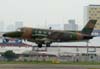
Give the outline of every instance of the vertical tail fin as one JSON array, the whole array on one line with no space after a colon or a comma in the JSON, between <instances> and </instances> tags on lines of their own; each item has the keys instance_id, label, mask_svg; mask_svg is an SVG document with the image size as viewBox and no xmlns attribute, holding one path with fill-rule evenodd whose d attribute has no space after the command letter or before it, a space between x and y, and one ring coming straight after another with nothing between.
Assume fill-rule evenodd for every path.
<instances>
[{"instance_id":1,"label":"vertical tail fin","mask_svg":"<svg viewBox=\"0 0 100 69\"><path fill-rule=\"evenodd\" d=\"M81 32L85 34L91 35L92 32L94 28L97 21L98 20L89 20L85 27L83 28Z\"/></svg>"}]
</instances>

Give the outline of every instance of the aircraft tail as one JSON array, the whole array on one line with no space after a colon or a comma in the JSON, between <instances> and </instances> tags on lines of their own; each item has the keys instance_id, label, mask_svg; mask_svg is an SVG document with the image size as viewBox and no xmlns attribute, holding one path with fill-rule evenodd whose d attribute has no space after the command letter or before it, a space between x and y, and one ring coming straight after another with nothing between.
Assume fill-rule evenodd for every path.
<instances>
[{"instance_id":1,"label":"aircraft tail","mask_svg":"<svg viewBox=\"0 0 100 69\"><path fill-rule=\"evenodd\" d=\"M83 28L81 32L85 34L91 35L92 32L94 28L97 21L98 20L89 20L85 27Z\"/></svg>"}]
</instances>

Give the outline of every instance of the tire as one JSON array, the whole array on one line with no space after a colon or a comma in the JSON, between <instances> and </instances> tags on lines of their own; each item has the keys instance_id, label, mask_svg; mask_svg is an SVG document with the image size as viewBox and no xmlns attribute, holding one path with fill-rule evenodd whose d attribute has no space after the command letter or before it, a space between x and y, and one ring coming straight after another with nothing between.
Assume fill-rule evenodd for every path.
<instances>
[{"instance_id":1,"label":"tire","mask_svg":"<svg viewBox=\"0 0 100 69\"><path fill-rule=\"evenodd\" d=\"M42 44L38 44L38 47L41 48L42 46Z\"/></svg>"},{"instance_id":2,"label":"tire","mask_svg":"<svg viewBox=\"0 0 100 69\"><path fill-rule=\"evenodd\" d=\"M50 47L50 44L46 44L46 47Z\"/></svg>"}]
</instances>

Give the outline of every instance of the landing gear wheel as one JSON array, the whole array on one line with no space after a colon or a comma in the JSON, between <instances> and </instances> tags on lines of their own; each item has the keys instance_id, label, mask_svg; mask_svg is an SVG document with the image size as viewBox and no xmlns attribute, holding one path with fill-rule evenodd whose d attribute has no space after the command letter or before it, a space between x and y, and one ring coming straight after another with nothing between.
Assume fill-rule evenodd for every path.
<instances>
[{"instance_id":1,"label":"landing gear wheel","mask_svg":"<svg viewBox=\"0 0 100 69\"><path fill-rule=\"evenodd\" d=\"M50 47L50 44L46 44L46 47Z\"/></svg>"},{"instance_id":2,"label":"landing gear wheel","mask_svg":"<svg viewBox=\"0 0 100 69\"><path fill-rule=\"evenodd\" d=\"M41 48L42 46L42 44L38 44L38 47Z\"/></svg>"}]
</instances>

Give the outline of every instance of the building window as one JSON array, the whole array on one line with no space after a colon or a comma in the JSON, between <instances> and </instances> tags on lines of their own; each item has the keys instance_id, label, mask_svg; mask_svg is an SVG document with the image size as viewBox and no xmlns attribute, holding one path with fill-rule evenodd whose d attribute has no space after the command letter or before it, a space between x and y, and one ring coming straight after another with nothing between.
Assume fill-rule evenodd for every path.
<instances>
[{"instance_id":1,"label":"building window","mask_svg":"<svg viewBox=\"0 0 100 69\"><path fill-rule=\"evenodd\" d=\"M91 19L91 17L88 18Z\"/></svg>"},{"instance_id":2,"label":"building window","mask_svg":"<svg viewBox=\"0 0 100 69\"><path fill-rule=\"evenodd\" d=\"M47 34L49 32L45 31L44 30L43 34Z\"/></svg>"},{"instance_id":3,"label":"building window","mask_svg":"<svg viewBox=\"0 0 100 69\"><path fill-rule=\"evenodd\" d=\"M94 14L94 16L97 16L97 14Z\"/></svg>"},{"instance_id":4,"label":"building window","mask_svg":"<svg viewBox=\"0 0 100 69\"><path fill-rule=\"evenodd\" d=\"M97 17L97 19L100 19L100 17Z\"/></svg>"},{"instance_id":5,"label":"building window","mask_svg":"<svg viewBox=\"0 0 100 69\"><path fill-rule=\"evenodd\" d=\"M93 8L89 9L92 10L93 10Z\"/></svg>"},{"instance_id":6,"label":"building window","mask_svg":"<svg viewBox=\"0 0 100 69\"><path fill-rule=\"evenodd\" d=\"M97 11L97 13L100 13L100 11Z\"/></svg>"},{"instance_id":7,"label":"building window","mask_svg":"<svg viewBox=\"0 0 100 69\"><path fill-rule=\"evenodd\" d=\"M97 8L94 8L94 10L97 10Z\"/></svg>"},{"instance_id":8,"label":"building window","mask_svg":"<svg viewBox=\"0 0 100 69\"><path fill-rule=\"evenodd\" d=\"M97 23L97 25L100 25L100 23Z\"/></svg>"},{"instance_id":9,"label":"building window","mask_svg":"<svg viewBox=\"0 0 100 69\"><path fill-rule=\"evenodd\" d=\"M91 11L88 12L91 13Z\"/></svg>"}]
</instances>

